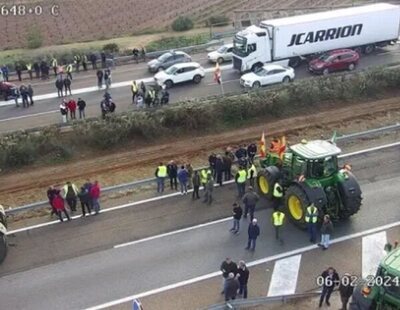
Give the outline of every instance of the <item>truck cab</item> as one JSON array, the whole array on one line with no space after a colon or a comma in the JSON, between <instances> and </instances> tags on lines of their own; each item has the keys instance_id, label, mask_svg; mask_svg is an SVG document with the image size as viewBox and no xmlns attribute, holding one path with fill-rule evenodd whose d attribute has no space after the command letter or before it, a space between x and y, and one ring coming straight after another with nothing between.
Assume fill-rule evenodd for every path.
<instances>
[{"instance_id":1,"label":"truck cab","mask_svg":"<svg viewBox=\"0 0 400 310\"><path fill-rule=\"evenodd\" d=\"M245 72L251 70L255 70L260 67L265 63L271 61L271 54L270 37L267 30L253 25L237 33L233 40L234 47L233 50L233 68L241 72Z\"/></svg>"}]
</instances>

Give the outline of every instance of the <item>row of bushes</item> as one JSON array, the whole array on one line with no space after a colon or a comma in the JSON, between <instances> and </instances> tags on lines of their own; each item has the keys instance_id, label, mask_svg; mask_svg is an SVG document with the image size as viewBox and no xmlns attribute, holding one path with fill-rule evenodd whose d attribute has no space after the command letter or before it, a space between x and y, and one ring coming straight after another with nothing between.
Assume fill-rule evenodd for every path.
<instances>
[{"instance_id":1,"label":"row of bushes","mask_svg":"<svg viewBox=\"0 0 400 310\"><path fill-rule=\"evenodd\" d=\"M266 117L273 119L313 110L317 107L332 103L333 100L349 102L381 95L388 91L397 90L400 85L400 69L375 69L348 76L333 76L304 80L272 90L262 90L246 94L221 97L216 97L212 99L198 99L177 103L155 111L142 111L125 113L111 117L105 120L95 119L76 123L73 127L73 139L60 135L59 131L52 129L45 129L38 134L32 134L22 133L3 136L0 141L0 165L2 169L31 164L42 156L46 155L46 159L57 160L70 158L72 150L78 151L82 145L96 149L110 149L120 146L137 139L155 140L161 136L165 136L177 133L193 133L232 127L255 118Z\"/></svg>"},{"instance_id":2,"label":"row of bushes","mask_svg":"<svg viewBox=\"0 0 400 310\"><path fill-rule=\"evenodd\" d=\"M146 47L147 52L159 51L184 47L203 44L207 43L210 39L210 35L207 33L200 34L188 36L166 37L149 43Z\"/></svg>"}]
</instances>

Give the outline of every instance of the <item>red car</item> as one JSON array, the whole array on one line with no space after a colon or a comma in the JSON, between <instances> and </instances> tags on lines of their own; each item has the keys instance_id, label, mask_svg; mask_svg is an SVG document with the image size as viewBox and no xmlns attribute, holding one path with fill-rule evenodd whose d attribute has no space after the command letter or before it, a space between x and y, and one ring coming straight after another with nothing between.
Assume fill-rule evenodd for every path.
<instances>
[{"instance_id":1,"label":"red car","mask_svg":"<svg viewBox=\"0 0 400 310\"><path fill-rule=\"evenodd\" d=\"M14 84L7 82L0 82L0 100L4 100L6 101L11 98L13 98L15 97L15 93L14 89L18 87Z\"/></svg>"},{"instance_id":2,"label":"red car","mask_svg":"<svg viewBox=\"0 0 400 310\"><path fill-rule=\"evenodd\" d=\"M346 70L354 70L359 61L360 56L356 51L349 49L342 49L338 50L334 50L323 54L317 58L310 61L309 64L309 71L313 73L326 75L332 72Z\"/></svg>"}]
</instances>

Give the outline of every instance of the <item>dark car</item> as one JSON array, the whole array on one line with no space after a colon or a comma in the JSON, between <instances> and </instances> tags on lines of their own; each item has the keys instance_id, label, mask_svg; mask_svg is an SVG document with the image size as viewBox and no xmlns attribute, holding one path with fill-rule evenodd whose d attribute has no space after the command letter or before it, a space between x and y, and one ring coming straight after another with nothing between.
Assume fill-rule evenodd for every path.
<instances>
[{"instance_id":1,"label":"dark car","mask_svg":"<svg viewBox=\"0 0 400 310\"><path fill-rule=\"evenodd\" d=\"M309 62L309 71L313 73L326 75L332 72L346 70L350 71L354 70L359 61L360 56L356 51L349 49L342 49L340 50L335 50L325 53Z\"/></svg>"},{"instance_id":2,"label":"dark car","mask_svg":"<svg viewBox=\"0 0 400 310\"><path fill-rule=\"evenodd\" d=\"M11 98L14 98L15 94L14 88L15 90L17 87L16 85L8 82L0 82L0 98L6 101Z\"/></svg>"},{"instance_id":3,"label":"dark car","mask_svg":"<svg viewBox=\"0 0 400 310\"><path fill-rule=\"evenodd\" d=\"M148 62L148 67L149 71L154 73L159 71L164 70L175 64L179 63L190 62L192 61L191 57L187 54L183 52L179 51L172 51L163 54L156 59L152 60Z\"/></svg>"}]
</instances>

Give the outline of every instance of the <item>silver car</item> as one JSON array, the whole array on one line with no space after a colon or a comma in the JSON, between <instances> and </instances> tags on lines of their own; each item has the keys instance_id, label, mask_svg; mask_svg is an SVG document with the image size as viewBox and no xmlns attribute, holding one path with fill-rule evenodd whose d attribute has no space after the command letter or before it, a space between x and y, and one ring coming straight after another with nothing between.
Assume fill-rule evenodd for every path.
<instances>
[{"instance_id":1,"label":"silver car","mask_svg":"<svg viewBox=\"0 0 400 310\"><path fill-rule=\"evenodd\" d=\"M153 73L158 72L162 70L164 70L175 64L180 63L190 62L192 61L191 57L187 54L183 52L179 51L172 51L163 54L156 59L152 60L147 63L149 71Z\"/></svg>"},{"instance_id":2,"label":"silver car","mask_svg":"<svg viewBox=\"0 0 400 310\"><path fill-rule=\"evenodd\" d=\"M225 62L230 61L232 60L232 56L233 44L226 44L222 46L215 51L208 53L208 60L215 63L216 62L221 63Z\"/></svg>"}]
</instances>

